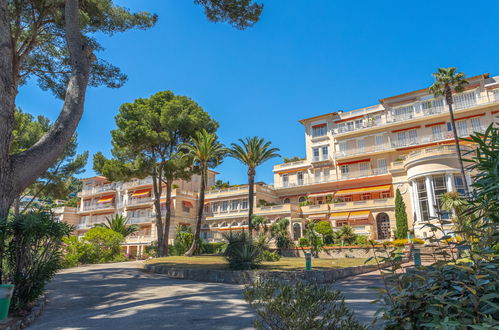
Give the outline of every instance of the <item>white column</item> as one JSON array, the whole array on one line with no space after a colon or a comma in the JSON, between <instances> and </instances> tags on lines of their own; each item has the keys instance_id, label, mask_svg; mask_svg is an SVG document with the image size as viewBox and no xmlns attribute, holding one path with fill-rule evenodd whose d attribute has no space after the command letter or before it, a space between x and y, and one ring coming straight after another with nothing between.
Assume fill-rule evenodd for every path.
<instances>
[{"instance_id":1,"label":"white column","mask_svg":"<svg viewBox=\"0 0 499 330\"><path fill-rule=\"evenodd\" d=\"M434 190L433 191L432 177L430 176L425 176L425 186L427 191L427 195L429 207L429 212L431 217L436 217L435 205Z\"/></svg>"},{"instance_id":2,"label":"white column","mask_svg":"<svg viewBox=\"0 0 499 330\"><path fill-rule=\"evenodd\" d=\"M126 253L128 256L130 251L130 247L128 244L126 247Z\"/></svg>"},{"instance_id":3,"label":"white column","mask_svg":"<svg viewBox=\"0 0 499 330\"><path fill-rule=\"evenodd\" d=\"M465 176L466 184L467 184L470 191L471 191L471 187L472 189L471 185L472 181L471 183L471 178L469 174L465 174Z\"/></svg>"},{"instance_id":4,"label":"white column","mask_svg":"<svg viewBox=\"0 0 499 330\"><path fill-rule=\"evenodd\" d=\"M446 184L447 190L448 192L452 192L455 191L454 181L454 177L452 173L447 173L446 176Z\"/></svg>"},{"instance_id":5,"label":"white column","mask_svg":"<svg viewBox=\"0 0 499 330\"><path fill-rule=\"evenodd\" d=\"M416 218L416 222L418 222L422 221L421 212L419 202L419 198L416 180L415 182L414 180L410 182L411 192L410 194L413 212Z\"/></svg>"}]
</instances>

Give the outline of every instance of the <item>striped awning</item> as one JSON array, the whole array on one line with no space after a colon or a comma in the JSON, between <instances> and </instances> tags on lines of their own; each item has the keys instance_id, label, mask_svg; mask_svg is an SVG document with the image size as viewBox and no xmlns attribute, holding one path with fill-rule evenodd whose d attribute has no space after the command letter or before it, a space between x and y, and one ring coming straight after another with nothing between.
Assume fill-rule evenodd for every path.
<instances>
[{"instance_id":1,"label":"striped awning","mask_svg":"<svg viewBox=\"0 0 499 330\"><path fill-rule=\"evenodd\" d=\"M349 220L362 219L366 219L370 217L371 211L367 210L363 211L354 211L350 212Z\"/></svg>"},{"instance_id":2,"label":"striped awning","mask_svg":"<svg viewBox=\"0 0 499 330\"><path fill-rule=\"evenodd\" d=\"M110 202L114 199L114 195L107 195L109 196L104 196L100 198L97 202L98 203L103 203Z\"/></svg>"},{"instance_id":3,"label":"striped awning","mask_svg":"<svg viewBox=\"0 0 499 330\"><path fill-rule=\"evenodd\" d=\"M140 190L136 190L131 196L133 197L137 197L149 195L151 191L151 189L144 189Z\"/></svg>"},{"instance_id":4,"label":"striped awning","mask_svg":"<svg viewBox=\"0 0 499 330\"><path fill-rule=\"evenodd\" d=\"M348 220L348 219L350 212L336 212L331 214L330 219L335 220Z\"/></svg>"},{"instance_id":5,"label":"striped awning","mask_svg":"<svg viewBox=\"0 0 499 330\"><path fill-rule=\"evenodd\" d=\"M356 194L366 193L377 192L381 192L390 190L392 185L379 185L381 186L376 186L357 188L341 190L340 190L336 192L335 196L342 196Z\"/></svg>"}]
</instances>

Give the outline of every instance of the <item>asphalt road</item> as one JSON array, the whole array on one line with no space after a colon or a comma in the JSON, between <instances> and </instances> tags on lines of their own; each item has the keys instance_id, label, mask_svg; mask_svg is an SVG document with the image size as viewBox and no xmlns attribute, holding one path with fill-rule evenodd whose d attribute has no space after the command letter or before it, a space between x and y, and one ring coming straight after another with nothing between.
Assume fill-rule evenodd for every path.
<instances>
[{"instance_id":1,"label":"asphalt road","mask_svg":"<svg viewBox=\"0 0 499 330\"><path fill-rule=\"evenodd\" d=\"M48 303L44 312L29 329L158 329L162 328L175 329L251 329L255 314L242 298L243 286L217 283L203 283L185 280L170 279L162 275L145 273L141 270L142 266L139 262L122 263L85 266L62 271L50 282L47 289ZM376 292L370 287L383 285L378 273L367 273L339 281L333 285L344 293L347 306L351 308L359 320L367 324L371 322L378 306L369 303L376 298Z\"/></svg>"}]
</instances>

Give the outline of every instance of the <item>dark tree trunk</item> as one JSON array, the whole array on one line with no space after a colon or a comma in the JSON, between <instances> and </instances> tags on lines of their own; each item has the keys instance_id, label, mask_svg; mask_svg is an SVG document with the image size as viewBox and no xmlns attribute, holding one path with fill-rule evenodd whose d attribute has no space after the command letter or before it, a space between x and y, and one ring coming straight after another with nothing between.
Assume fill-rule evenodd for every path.
<instances>
[{"instance_id":1,"label":"dark tree trunk","mask_svg":"<svg viewBox=\"0 0 499 330\"><path fill-rule=\"evenodd\" d=\"M252 237L252 233L253 229L252 220L254 205L254 180L256 172L255 169L250 167L249 169L248 167L248 186L249 184L248 191L249 191L248 196L248 230L250 238Z\"/></svg>"},{"instance_id":2,"label":"dark tree trunk","mask_svg":"<svg viewBox=\"0 0 499 330\"><path fill-rule=\"evenodd\" d=\"M56 159L61 155L74 133L83 113L86 88L88 83L89 67L93 57L92 51L84 41L80 29L79 10L79 0L66 0L65 9L65 35L72 71L68 83L64 103L58 118L47 133L29 149L19 154L9 155L9 151L14 123L14 109L18 86L17 82L20 64L14 50L10 30L10 20L7 8L7 1L0 0L0 223L5 222L10 208L15 198L53 164ZM2 278L3 248L4 237L0 233L0 279Z\"/></svg>"},{"instance_id":3,"label":"dark tree trunk","mask_svg":"<svg viewBox=\"0 0 499 330\"><path fill-rule=\"evenodd\" d=\"M169 250L169 236L171 220L171 200L172 186L172 182L173 181L169 180L166 183L166 208L165 219L163 237L163 243L165 256L168 256Z\"/></svg>"},{"instance_id":4,"label":"dark tree trunk","mask_svg":"<svg viewBox=\"0 0 499 330\"><path fill-rule=\"evenodd\" d=\"M466 196L469 196L469 191L463 162L462 158L461 151L458 134L455 123L455 120L452 106L453 102L452 95L447 95L446 99L448 106L451 122L452 129L456 147L456 150L458 158L461 174L463 178L465 188L465 192Z\"/></svg>"},{"instance_id":5,"label":"dark tree trunk","mask_svg":"<svg viewBox=\"0 0 499 330\"><path fill-rule=\"evenodd\" d=\"M203 215L204 207L205 194L206 184L206 180L207 174L203 168L201 176L201 183L199 197L198 213L197 218L196 227L192 244L189 250L185 254L185 256L192 256L199 253L198 248L199 248L200 238L201 224Z\"/></svg>"},{"instance_id":6,"label":"dark tree trunk","mask_svg":"<svg viewBox=\"0 0 499 330\"><path fill-rule=\"evenodd\" d=\"M160 201L162 192L162 185L161 178L154 173L152 177L153 181L153 186L155 213L156 224L157 236L157 249L158 257L164 257L163 231L163 226L161 210L161 205Z\"/></svg>"}]
</instances>

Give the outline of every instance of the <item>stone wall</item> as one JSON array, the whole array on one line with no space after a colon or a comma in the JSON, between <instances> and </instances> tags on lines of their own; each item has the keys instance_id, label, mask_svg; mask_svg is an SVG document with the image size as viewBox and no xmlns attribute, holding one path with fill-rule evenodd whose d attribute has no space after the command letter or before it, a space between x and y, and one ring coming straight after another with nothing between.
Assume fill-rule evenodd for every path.
<instances>
[{"instance_id":1,"label":"stone wall","mask_svg":"<svg viewBox=\"0 0 499 330\"><path fill-rule=\"evenodd\" d=\"M259 280L301 281L305 281L323 284L324 283L331 283L340 279L360 274L375 271L379 268L375 265L368 265L327 270L317 270L307 271L303 270L289 271L259 271L261 270L245 271L215 270L203 269L187 269L173 268L170 266L158 264L145 264L144 269L149 272L164 274L171 278L186 279L203 282L210 282L236 284L250 284ZM383 268L388 265L382 265Z\"/></svg>"},{"instance_id":2,"label":"stone wall","mask_svg":"<svg viewBox=\"0 0 499 330\"><path fill-rule=\"evenodd\" d=\"M373 257L373 252L372 248L368 247L346 246L342 247L325 247L324 250L319 253L319 258L326 259L350 258L366 258ZM308 249L295 248L297 249L288 249L282 251L282 256L287 257L304 257L304 253L308 253L311 251ZM375 248L377 255L384 255L384 252L382 248Z\"/></svg>"}]
</instances>

